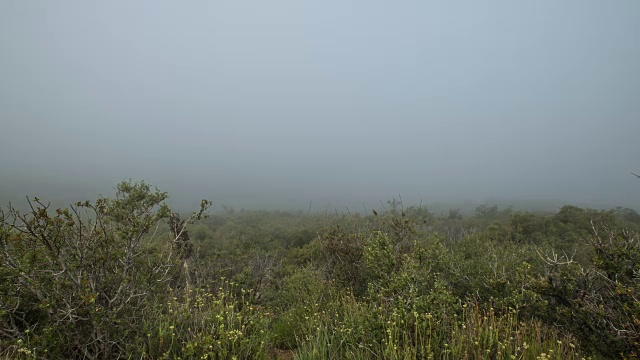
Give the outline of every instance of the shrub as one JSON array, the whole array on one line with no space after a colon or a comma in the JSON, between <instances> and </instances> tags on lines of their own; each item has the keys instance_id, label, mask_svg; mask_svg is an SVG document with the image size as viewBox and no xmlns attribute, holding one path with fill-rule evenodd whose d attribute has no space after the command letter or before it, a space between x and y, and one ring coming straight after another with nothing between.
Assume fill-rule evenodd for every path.
<instances>
[{"instance_id":1,"label":"shrub","mask_svg":"<svg viewBox=\"0 0 640 360\"><path fill-rule=\"evenodd\" d=\"M123 346L132 336L136 336L147 298L162 295L167 283L174 275L176 257L172 255L174 248L172 239L168 238L161 240L148 236L152 228L168 217L170 212L164 200L169 196L145 183L122 182L118 186L115 198L102 198L94 202L79 202L66 209L59 209L54 212L37 198L29 201L29 210L25 213L13 208L0 212L0 247L1 275L6 281L0 289L0 318L2 329L2 341L21 341L26 331L31 334L31 344L39 350L46 349L54 357L110 358L122 353ZM200 217L209 204L204 200L201 211L193 215L191 220Z\"/></svg>"}]
</instances>

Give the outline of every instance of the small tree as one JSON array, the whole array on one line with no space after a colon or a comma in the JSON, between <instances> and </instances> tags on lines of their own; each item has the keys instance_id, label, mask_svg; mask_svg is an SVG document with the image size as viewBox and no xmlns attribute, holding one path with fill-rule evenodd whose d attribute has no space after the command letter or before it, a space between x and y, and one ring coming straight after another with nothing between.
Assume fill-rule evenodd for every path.
<instances>
[{"instance_id":1,"label":"small tree","mask_svg":"<svg viewBox=\"0 0 640 360\"><path fill-rule=\"evenodd\" d=\"M461 220L463 217L461 213L460 209L451 209L449 210L448 219L451 220Z\"/></svg>"},{"instance_id":2,"label":"small tree","mask_svg":"<svg viewBox=\"0 0 640 360\"><path fill-rule=\"evenodd\" d=\"M487 204L485 204L478 206L475 210L475 215L477 218L486 219L496 219L498 215L498 206L496 205L491 206Z\"/></svg>"}]
</instances>

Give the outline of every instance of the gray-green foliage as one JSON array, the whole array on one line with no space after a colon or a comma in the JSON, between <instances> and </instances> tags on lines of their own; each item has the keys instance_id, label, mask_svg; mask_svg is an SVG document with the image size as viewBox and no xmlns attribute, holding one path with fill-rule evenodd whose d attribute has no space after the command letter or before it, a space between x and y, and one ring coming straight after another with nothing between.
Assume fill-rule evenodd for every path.
<instances>
[{"instance_id":1,"label":"gray-green foliage","mask_svg":"<svg viewBox=\"0 0 640 360\"><path fill-rule=\"evenodd\" d=\"M174 276L176 258L171 238L154 239L152 230L171 213L166 203L167 193L158 191L145 182L135 183L129 181L118 184L115 197L75 203L66 209L52 210L37 198L29 200L29 208L25 213L12 207L0 213L0 257L3 281L0 290L0 317L3 339L20 339L27 331L38 340L31 343L39 349L46 349L52 356L65 357L109 358L121 353L125 341L136 334L136 326L143 315L146 299L163 294L169 280ZM201 210L193 215L192 219L201 217L209 202L203 202Z\"/></svg>"},{"instance_id":2,"label":"gray-green foliage","mask_svg":"<svg viewBox=\"0 0 640 360\"><path fill-rule=\"evenodd\" d=\"M288 352L300 358L512 358L581 358L585 353L606 358L628 357L638 351L639 293L638 234L618 227L634 220L632 211L598 211L566 206L554 214L499 212L493 217L433 216L425 207L403 209L400 201L389 202L391 209L366 216L228 210L192 227L192 221L201 217L209 202L183 222L175 215L168 229L164 222L171 213L164 203L168 194L152 189L147 183L121 183L114 198L76 204L53 212L36 198L26 214L11 208L1 213L0 238L0 348L2 354L60 357L108 358L126 355L141 358L210 357L267 358Z\"/></svg>"}]
</instances>

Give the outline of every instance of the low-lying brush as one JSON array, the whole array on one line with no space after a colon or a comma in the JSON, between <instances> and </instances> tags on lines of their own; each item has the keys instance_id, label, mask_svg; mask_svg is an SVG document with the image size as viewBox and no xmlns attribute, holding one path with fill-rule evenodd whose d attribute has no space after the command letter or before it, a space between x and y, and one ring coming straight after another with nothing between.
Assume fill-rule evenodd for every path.
<instances>
[{"instance_id":1,"label":"low-lying brush","mask_svg":"<svg viewBox=\"0 0 640 360\"><path fill-rule=\"evenodd\" d=\"M122 183L115 199L103 199L53 211L36 199L27 213L11 208L0 213L0 358L20 359L79 358L90 359L528 359L637 358L640 351L640 218L632 209L597 211L568 206L553 214L519 213L487 205L478 208L474 217L465 218L456 210L441 218L422 207L404 209L399 201L390 202L389 210L371 214L315 214L226 210L208 218L202 215L210 203L204 201L200 211L183 220L163 203L167 196L143 184Z\"/></svg>"}]
</instances>

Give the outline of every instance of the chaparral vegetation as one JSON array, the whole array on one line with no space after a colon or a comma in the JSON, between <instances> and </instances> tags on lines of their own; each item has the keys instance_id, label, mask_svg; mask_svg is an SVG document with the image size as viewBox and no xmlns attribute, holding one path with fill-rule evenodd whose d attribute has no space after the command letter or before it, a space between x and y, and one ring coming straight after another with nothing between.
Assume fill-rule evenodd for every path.
<instances>
[{"instance_id":1,"label":"chaparral vegetation","mask_svg":"<svg viewBox=\"0 0 640 360\"><path fill-rule=\"evenodd\" d=\"M640 215L632 209L592 210L569 205L548 213L519 212L489 204L478 207L472 217L455 210L439 215L422 206L406 206L396 199L369 213L250 211L229 209L210 213L208 200L194 214L175 214L165 203L168 195L143 182L121 182L114 197L76 203L61 209L52 209L46 201L31 197L25 210L7 205L0 213L0 357L16 359L526 359L582 359L637 358L640 351Z\"/></svg>"}]
</instances>

